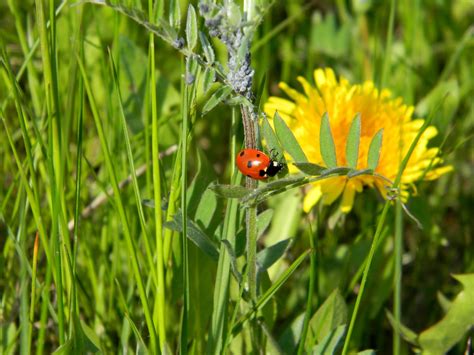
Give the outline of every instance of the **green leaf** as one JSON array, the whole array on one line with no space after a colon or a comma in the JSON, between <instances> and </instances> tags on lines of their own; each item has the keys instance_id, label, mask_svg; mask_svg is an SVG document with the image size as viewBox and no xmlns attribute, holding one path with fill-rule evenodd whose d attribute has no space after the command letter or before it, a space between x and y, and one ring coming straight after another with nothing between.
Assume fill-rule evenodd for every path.
<instances>
[{"instance_id":1,"label":"green leaf","mask_svg":"<svg viewBox=\"0 0 474 355\"><path fill-rule=\"evenodd\" d=\"M272 152L272 151L276 153L278 156L278 158L284 159L283 153L283 149L281 146L279 141L268 120L265 116L262 121L262 134L266 144L268 151Z\"/></svg>"},{"instance_id":2,"label":"green leaf","mask_svg":"<svg viewBox=\"0 0 474 355\"><path fill-rule=\"evenodd\" d=\"M242 276L240 272L238 270L237 262L237 258L236 254L233 249L232 246L228 240L224 239L222 242L228 254L229 254L231 267L232 268L232 272L234 275L239 284L241 284L242 280Z\"/></svg>"},{"instance_id":3,"label":"green leaf","mask_svg":"<svg viewBox=\"0 0 474 355\"><path fill-rule=\"evenodd\" d=\"M221 102L227 98L232 91L232 88L231 88L227 86L222 86L218 89L217 89L204 105L202 109L202 115L205 115Z\"/></svg>"},{"instance_id":4,"label":"green leaf","mask_svg":"<svg viewBox=\"0 0 474 355\"><path fill-rule=\"evenodd\" d=\"M311 319L309 325L312 336L316 339L318 343L322 341L327 336L338 327L347 323L347 307L343 298L338 289L335 289L320 307Z\"/></svg>"},{"instance_id":5,"label":"green leaf","mask_svg":"<svg viewBox=\"0 0 474 355\"><path fill-rule=\"evenodd\" d=\"M291 354L296 353L296 349L299 343L303 329L305 314L303 313L294 318L289 326L285 329L280 338L278 342L284 354Z\"/></svg>"},{"instance_id":6,"label":"green leaf","mask_svg":"<svg viewBox=\"0 0 474 355\"><path fill-rule=\"evenodd\" d=\"M259 269L259 273L269 268L284 255L291 241L291 237L290 239L286 239L279 242L275 244L260 251L257 255L257 262Z\"/></svg>"},{"instance_id":7,"label":"green leaf","mask_svg":"<svg viewBox=\"0 0 474 355\"><path fill-rule=\"evenodd\" d=\"M229 198L241 198L247 195L252 191L240 185L226 185L216 184L212 184L210 185L209 186L209 190L210 189L218 195L222 197Z\"/></svg>"},{"instance_id":8,"label":"green leaf","mask_svg":"<svg viewBox=\"0 0 474 355\"><path fill-rule=\"evenodd\" d=\"M361 351L356 354L358 355L375 355L377 354L375 350L371 349L368 349Z\"/></svg>"},{"instance_id":9,"label":"green leaf","mask_svg":"<svg viewBox=\"0 0 474 355\"><path fill-rule=\"evenodd\" d=\"M370 170L371 168L374 172L375 171L378 165L380 154L382 142L383 134L383 129L380 129L374 136L370 144L369 148L367 165Z\"/></svg>"},{"instance_id":10,"label":"green leaf","mask_svg":"<svg viewBox=\"0 0 474 355\"><path fill-rule=\"evenodd\" d=\"M72 336L52 354L60 355L65 354L86 354L95 353L99 352L100 348L100 341L97 335L93 331L75 315L73 315L72 330Z\"/></svg>"},{"instance_id":11,"label":"green leaf","mask_svg":"<svg viewBox=\"0 0 474 355\"><path fill-rule=\"evenodd\" d=\"M317 345L312 348L312 354L339 354L339 349L342 344L343 337L346 331L346 325L341 325L335 328L320 341Z\"/></svg>"},{"instance_id":12,"label":"green leaf","mask_svg":"<svg viewBox=\"0 0 474 355\"><path fill-rule=\"evenodd\" d=\"M314 176L320 175L326 168L319 165L307 162L296 162L294 163L293 163L300 171L307 175Z\"/></svg>"},{"instance_id":13,"label":"green leaf","mask_svg":"<svg viewBox=\"0 0 474 355\"><path fill-rule=\"evenodd\" d=\"M193 50L195 47L197 43L198 33L197 25L196 14L195 10L192 4L189 4L188 9L186 27L186 33L187 43L188 49Z\"/></svg>"},{"instance_id":14,"label":"green leaf","mask_svg":"<svg viewBox=\"0 0 474 355\"><path fill-rule=\"evenodd\" d=\"M437 323L420 334L418 340L423 352L427 354L445 354L457 343L463 338L470 328L474 326L474 273L469 274L453 275L463 286L463 291L460 292L453 301L446 315Z\"/></svg>"},{"instance_id":15,"label":"green leaf","mask_svg":"<svg viewBox=\"0 0 474 355\"><path fill-rule=\"evenodd\" d=\"M321 155L325 163L328 168L332 168L337 167L337 163L336 152L333 138L330 127L329 116L326 111L323 116L321 121L320 134L320 149Z\"/></svg>"},{"instance_id":16,"label":"green leaf","mask_svg":"<svg viewBox=\"0 0 474 355\"><path fill-rule=\"evenodd\" d=\"M355 169L357 168L359 148L361 129L361 117L360 113L357 113L353 120L347 137L346 146L346 157L347 163L349 167Z\"/></svg>"},{"instance_id":17,"label":"green leaf","mask_svg":"<svg viewBox=\"0 0 474 355\"><path fill-rule=\"evenodd\" d=\"M219 252L217 247L214 243L201 229L198 225L188 218L187 219L187 237L199 248L206 254L210 256L213 260L217 261L219 256ZM165 227L175 231L182 232L182 214L179 210L175 215L172 221L165 222Z\"/></svg>"},{"instance_id":18,"label":"green leaf","mask_svg":"<svg viewBox=\"0 0 474 355\"><path fill-rule=\"evenodd\" d=\"M202 87L203 87L203 94L206 94L209 90L212 84L215 82L216 78L216 74L214 69L210 68L206 68L203 75L204 75Z\"/></svg>"},{"instance_id":19,"label":"green leaf","mask_svg":"<svg viewBox=\"0 0 474 355\"><path fill-rule=\"evenodd\" d=\"M215 60L215 56L213 48L209 41L204 33L200 31L199 36L204 55L206 59L209 64L213 63Z\"/></svg>"},{"instance_id":20,"label":"green leaf","mask_svg":"<svg viewBox=\"0 0 474 355\"><path fill-rule=\"evenodd\" d=\"M171 0L170 3L169 24L175 29L179 31L180 27L181 18L180 1L178 0Z\"/></svg>"},{"instance_id":21,"label":"green leaf","mask_svg":"<svg viewBox=\"0 0 474 355\"><path fill-rule=\"evenodd\" d=\"M397 324L397 323L393 315L390 311L386 310L386 314L389 321L391 325L394 330L398 331L398 332L404 340L416 346L419 346L418 337L418 335L413 331L407 327L402 324Z\"/></svg>"},{"instance_id":22,"label":"green leaf","mask_svg":"<svg viewBox=\"0 0 474 355\"><path fill-rule=\"evenodd\" d=\"M273 119L274 121L275 131L277 136L280 142L283 147L292 157L294 161L301 162L306 162L308 161L301 147L292 132L288 127L284 121L276 111Z\"/></svg>"}]
</instances>

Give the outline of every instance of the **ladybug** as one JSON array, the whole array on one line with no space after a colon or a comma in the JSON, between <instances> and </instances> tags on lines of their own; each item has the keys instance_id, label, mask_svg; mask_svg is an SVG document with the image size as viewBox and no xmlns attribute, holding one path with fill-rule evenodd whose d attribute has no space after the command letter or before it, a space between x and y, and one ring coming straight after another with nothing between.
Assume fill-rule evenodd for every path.
<instances>
[{"instance_id":1,"label":"ladybug","mask_svg":"<svg viewBox=\"0 0 474 355\"><path fill-rule=\"evenodd\" d=\"M244 149L237 154L236 161L237 166L241 173L251 178L258 180L263 180L276 175L282 169L284 165L276 160L273 160L264 153L256 149Z\"/></svg>"}]
</instances>

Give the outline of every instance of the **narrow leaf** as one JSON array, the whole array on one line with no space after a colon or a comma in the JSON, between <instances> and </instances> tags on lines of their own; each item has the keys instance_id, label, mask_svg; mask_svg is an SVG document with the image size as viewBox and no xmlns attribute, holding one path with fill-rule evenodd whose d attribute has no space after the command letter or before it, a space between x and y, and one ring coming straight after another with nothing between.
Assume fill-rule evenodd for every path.
<instances>
[{"instance_id":1,"label":"narrow leaf","mask_svg":"<svg viewBox=\"0 0 474 355\"><path fill-rule=\"evenodd\" d=\"M170 3L170 10L169 19L171 26L179 31L180 27L181 14L180 7L180 1L178 0L171 0Z\"/></svg>"},{"instance_id":2,"label":"narrow leaf","mask_svg":"<svg viewBox=\"0 0 474 355\"><path fill-rule=\"evenodd\" d=\"M206 68L205 73L204 71L203 86L203 94L206 94L213 83L215 82L216 76L215 70L211 68Z\"/></svg>"},{"instance_id":3,"label":"narrow leaf","mask_svg":"<svg viewBox=\"0 0 474 355\"><path fill-rule=\"evenodd\" d=\"M352 122L348 135L346 143L346 157L347 163L349 167L355 169L357 168L359 148L361 129L361 117L360 113L357 113Z\"/></svg>"},{"instance_id":4,"label":"narrow leaf","mask_svg":"<svg viewBox=\"0 0 474 355\"><path fill-rule=\"evenodd\" d=\"M197 224L188 218L186 223L187 231L187 237L199 248L206 254L210 256L213 260L218 261L219 253L218 249L214 243L201 229ZM182 214L179 210L174 217L174 219L165 223L165 227L175 231L182 232Z\"/></svg>"},{"instance_id":5,"label":"narrow leaf","mask_svg":"<svg viewBox=\"0 0 474 355\"><path fill-rule=\"evenodd\" d=\"M250 190L242 186L238 185L226 185L216 184L212 184L209 186L209 190L210 189L218 195L222 197L229 198L241 198L247 195L251 192Z\"/></svg>"},{"instance_id":6,"label":"narrow leaf","mask_svg":"<svg viewBox=\"0 0 474 355\"><path fill-rule=\"evenodd\" d=\"M292 239L287 239L279 242L275 244L260 251L257 255L257 263L259 268L259 272L265 271L269 268L284 255Z\"/></svg>"},{"instance_id":7,"label":"narrow leaf","mask_svg":"<svg viewBox=\"0 0 474 355\"><path fill-rule=\"evenodd\" d=\"M317 345L312 348L312 354L335 354L339 353L339 349L342 344L343 337L346 331L346 325L340 325L335 328L320 341Z\"/></svg>"},{"instance_id":8,"label":"narrow leaf","mask_svg":"<svg viewBox=\"0 0 474 355\"><path fill-rule=\"evenodd\" d=\"M333 138L330 127L329 116L326 111L323 116L321 121L320 134L320 149L321 155L327 167L332 168L336 167L337 163L336 152Z\"/></svg>"},{"instance_id":9,"label":"narrow leaf","mask_svg":"<svg viewBox=\"0 0 474 355\"><path fill-rule=\"evenodd\" d=\"M335 289L319 308L310 320L310 330L312 335L320 342L336 328L347 323L347 306L339 290Z\"/></svg>"},{"instance_id":10,"label":"narrow leaf","mask_svg":"<svg viewBox=\"0 0 474 355\"><path fill-rule=\"evenodd\" d=\"M232 271L235 277L239 284L241 284L242 280L242 276L240 272L238 270L236 254L233 249L232 246L228 240L224 239L222 242L228 254L229 254Z\"/></svg>"},{"instance_id":11,"label":"narrow leaf","mask_svg":"<svg viewBox=\"0 0 474 355\"><path fill-rule=\"evenodd\" d=\"M283 150L278 139L269 122L268 121L267 117L264 117L262 123L262 134L265 141L267 147L270 152L274 151L273 152L278 155L278 158L280 158L284 159L283 154Z\"/></svg>"},{"instance_id":12,"label":"narrow leaf","mask_svg":"<svg viewBox=\"0 0 474 355\"><path fill-rule=\"evenodd\" d=\"M418 334L413 331L407 327L400 323L397 323L394 316L393 315L390 311L386 310L386 315L393 329L395 330L402 336L404 340L416 346L419 346L418 338Z\"/></svg>"},{"instance_id":13,"label":"narrow leaf","mask_svg":"<svg viewBox=\"0 0 474 355\"><path fill-rule=\"evenodd\" d=\"M319 165L307 162L296 162L294 163L293 163L300 171L307 175L313 176L320 175L326 168Z\"/></svg>"},{"instance_id":14,"label":"narrow leaf","mask_svg":"<svg viewBox=\"0 0 474 355\"><path fill-rule=\"evenodd\" d=\"M277 136L280 142L283 147L292 157L295 161L302 162L306 162L308 161L301 147L292 132L278 113L276 111L273 119L274 121L275 131Z\"/></svg>"},{"instance_id":15,"label":"narrow leaf","mask_svg":"<svg viewBox=\"0 0 474 355\"><path fill-rule=\"evenodd\" d=\"M188 49L193 50L195 47L197 43L198 33L197 26L196 13L194 8L192 4L190 4L188 8L186 27L186 33L187 43Z\"/></svg>"},{"instance_id":16,"label":"narrow leaf","mask_svg":"<svg viewBox=\"0 0 474 355\"><path fill-rule=\"evenodd\" d=\"M371 142L369 147L368 158L367 164L369 169L371 169L375 171L378 165L380 154L383 136L383 128L376 133Z\"/></svg>"},{"instance_id":17,"label":"narrow leaf","mask_svg":"<svg viewBox=\"0 0 474 355\"><path fill-rule=\"evenodd\" d=\"M215 56L213 48L206 36L203 32L199 32L199 36L204 54L205 57L209 65L215 61Z\"/></svg>"},{"instance_id":18,"label":"narrow leaf","mask_svg":"<svg viewBox=\"0 0 474 355\"><path fill-rule=\"evenodd\" d=\"M221 86L209 99L205 104L202 110L202 115L205 115L221 102L227 98L233 89L227 86Z\"/></svg>"}]
</instances>

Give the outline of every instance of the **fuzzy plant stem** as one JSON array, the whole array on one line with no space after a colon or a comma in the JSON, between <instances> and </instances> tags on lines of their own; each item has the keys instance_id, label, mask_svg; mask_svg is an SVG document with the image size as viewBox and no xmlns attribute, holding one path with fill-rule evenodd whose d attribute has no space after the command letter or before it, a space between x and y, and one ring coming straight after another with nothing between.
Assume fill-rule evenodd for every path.
<instances>
[{"instance_id":1,"label":"fuzzy plant stem","mask_svg":"<svg viewBox=\"0 0 474 355\"><path fill-rule=\"evenodd\" d=\"M246 211L247 249L247 256L248 280L247 278L250 296L253 303L255 303L257 299L257 267L256 263L257 241L257 209L255 205L251 205ZM245 148L256 148L256 137L253 119L249 108L243 105L241 108L245 139ZM246 176L246 187L250 189L255 189L257 186L257 181Z\"/></svg>"}]
</instances>

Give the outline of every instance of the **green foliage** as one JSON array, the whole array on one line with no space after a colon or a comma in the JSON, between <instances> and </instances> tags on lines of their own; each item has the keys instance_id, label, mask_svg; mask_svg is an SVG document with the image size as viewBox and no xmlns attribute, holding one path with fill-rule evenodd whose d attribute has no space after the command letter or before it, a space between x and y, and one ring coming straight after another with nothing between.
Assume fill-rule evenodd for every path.
<instances>
[{"instance_id":1,"label":"green foliage","mask_svg":"<svg viewBox=\"0 0 474 355\"><path fill-rule=\"evenodd\" d=\"M346 158L348 166L353 169L356 169L358 161L359 145L360 141L361 123L360 114L358 113L353 120L349 132L347 139L346 148Z\"/></svg>"},{"instance_id":2,"label":"green foliage","mask_svg":"<svg viewBox=\"0 0 474 355\"><path fill-rule=\"evenodd\" d=\"M474 311L473 252L471 235L472 203L471 150L474 82L472 22L474 7L470 2L410 1L368 2L278 2L269 7L254 1L87 1L68 6L66 2L39 0L24 2L9 0L0 3L0 353L175 353L294 353L339 354L409 353L411 347L428 354L463 353ZM292 86L299 75L311 82L316 67L329 67L355 84L371 78L380 88L387 88L415 108L415 117L429 118L439 133L432 146L442 146L442 157L455 171L436 182L417 185L417 193L405 203L424 229L396 216L389 201L381 212L380 201L371 188L358 196L350 214L341 213L337 206L320 203L309 213L303 213L302 199L311 183L338 177L349 183L351 178L364 175L381 178L390 186L398 183L376 173L382 147L390 150L390 131L367 137L359 114L347 118L345 152L335 150L335 137L341 136L326 113L319 127L302 127L318 133L322 162L308 161L309 151L295 137L293 124L283 111L267 119L261 112L269 96L283 96L276 83L283 80ZM245 187L233 161L243 139L239 109L254 113L264 151L287 166L280 174L251 188ZM254 264L248 255L248 230L254 239ZM238 87L251 77L252 93ZM393 304L400 304L401 314L385 310ZM250 267L256 266L257 279L249 278ZM357 161L361 153L368 153L368 161ZM255 212L253 221L245 217L248 210ZM345 153L347 164L336 155ZM221 23L211 31L213 20ZM452 283L452 273L460 283Z\"/></svg>"},{"instance_id":3,"label":"green foliage","mask_svg":"<svg viewBox=\"0 0 474 355\"><path fill-rule=\"evenodd\" d=\"M371 144L370 142L367 165L369 169L374 170L377 168L379 162L380 152L382 145L383 130L379 130L372 139Z\"/></svg>"},{"instance_id":4,"label":"green foliage","mask_svg":"<svg viewBox=\"0 0 474 355\"><path fill-rule=\"evenodd\" d=\"M307 160L303 150L291 131L288 127L284 121L276 111L273 121L274 121L276 135L280 143L287 152L291 155L295 162L306 162ZM274 139L269 139L270 143ZM267 134L270 136L272 134ZM267 130L268 133L268 127Z\"/></svg>"},{"instance_id":5,"label":"green foliage","mask_svg":"<svg viewBox=\"0 0 474 355\"><path fill-rule=\"evenodd\" d=\"M328 113L327 112L322 115L320 130L320 149L321 155L325 163L328 168L335 168L337 165L336 149L335 148L333 136L331 130Z\"/></svg>"}]
</instances>

